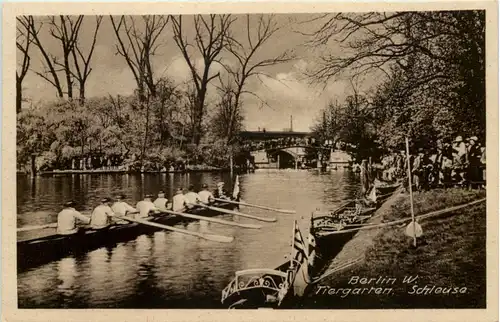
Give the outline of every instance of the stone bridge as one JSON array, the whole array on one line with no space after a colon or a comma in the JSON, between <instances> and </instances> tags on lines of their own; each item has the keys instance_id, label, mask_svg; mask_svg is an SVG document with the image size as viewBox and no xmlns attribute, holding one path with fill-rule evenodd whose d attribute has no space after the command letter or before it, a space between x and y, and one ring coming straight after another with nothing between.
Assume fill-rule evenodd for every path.
<instances>
[{"instance_id":1,"label":"stone bridge","mask_svg":"<svg viewBox=\"0 0 500 322\"><path fill-rule=\"evenodd\" d=\"M256 167L263 168L293 168L320 167L324 164L334 165L348 165L351 160L348 154L336 148L332 141L322 142L318 142L310 132L278 131L241 131L239 137L240 143L244 153L247 153Z\"/></svg>"}]
</instances>

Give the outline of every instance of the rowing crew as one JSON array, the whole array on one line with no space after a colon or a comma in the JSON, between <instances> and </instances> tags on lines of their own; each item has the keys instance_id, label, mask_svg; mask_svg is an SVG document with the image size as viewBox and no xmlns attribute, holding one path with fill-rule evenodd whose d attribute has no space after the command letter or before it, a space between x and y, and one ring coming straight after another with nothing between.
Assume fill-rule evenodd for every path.
<instances>
[{"instance_id":1,"label":"rowing crew","mask_svg":"<svg viewBox=\"0 0 500 322\"><path fill-rule=\"evenodd\" d=\"M175 212L183 212L194 207L198 204L210 204L214 202L215 198L224 199L235 199L238 197L231 198L224 188L224 183L220 181L217 185L217 189L213 195L208 189L208 185L203 184L202 189L198 194L194 190L194 185L189 185L187 194L183 194L183 188L178 188L173 198L172 203L169 203L163 191L160 191L157 198L152 202L152 195L146 195L143 200L139 201L135 208L125 202L126 196L122 195L118 196L114 204L110 198L105 198L101 200L101 204L96 207L91 214L90 218L77 211L74 207L75 205L73 201L67 202L64 206L65 208L58 214L57 227L57 233L63 235L70 235L78 232L77 220L90 225L92 229L103 229L109 227L112 221L118 224L124 224L128 222L115 218L133 214L135 219L148 219L151 213L158 214L166 210L172 210Z\"/></svg>"}]
</instances>

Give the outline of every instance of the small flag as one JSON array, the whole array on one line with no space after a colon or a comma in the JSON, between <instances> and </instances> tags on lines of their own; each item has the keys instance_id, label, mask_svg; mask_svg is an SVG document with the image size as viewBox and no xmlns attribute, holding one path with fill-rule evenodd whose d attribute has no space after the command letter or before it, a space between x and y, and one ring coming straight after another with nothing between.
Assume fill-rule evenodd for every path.
<instances>
[{"instance_id":1,"label":"small flag","mask_svg":"<svg viewBox=\"0 0 500 322\"><path fill-rule=\"evenodd\" d=\"M413 231L413 223L409 223L406 228L405 230L405 234L408 236L413 238L414 236L414 231L415 233L415 237L419 238L420 237L423 235L423 231L421 226L416 222L415 223L415 228Z\"/></svg>"},{"instance_id":2,"label":"small flag","mask_svg":"<svg viewBox=\"0 0 500 322\"><path fill-rule=\"evenodd\" d=\"M294 232L293 251L292 258L299 263L303 263L307 258L307 251L305 243L297 223L297 221L294 221Z\"/></svg>"},{"instance_id":3,"label":"small flag","mask_svg":"<svg viewBox=\"0 0 500 322\"><path fill-rule=\"evenodd\" d=\"M310 229L308 239L308 263L310 267L313 267L314 265L314 261L316 254L316 241Z\"/></svg>"},{"instance_id":4,"label":"small flag","mask_svg":"<svg viewBox=\"0 0 500 322\"><path fill-rule=\"evenodd\" d=\"M294 240L292 257L295 262L295 264L299 266L298 269L294 268L296 274L293 280L293 285L294 295L302 296L306 287L310 280L308 269L308 256L307 252L308 250L296 221L294 221Z\"/></svg>"},{"instance_id":5,"label":"small flag","mask_svg":"<svg viewBox=\"0 0 500 322\"><path fill-rule=\"evenodd\" d=\"M377 202L377 196L376 189L377 188L373 187L371 192L369 196L368 195L368 199L374 202Z\"/></svg>"}]
</instances>

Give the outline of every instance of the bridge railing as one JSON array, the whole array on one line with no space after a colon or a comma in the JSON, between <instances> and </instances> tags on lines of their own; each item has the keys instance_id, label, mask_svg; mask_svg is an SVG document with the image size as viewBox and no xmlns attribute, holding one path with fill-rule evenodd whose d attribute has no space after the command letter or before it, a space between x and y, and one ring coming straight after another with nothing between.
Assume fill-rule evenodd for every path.
<instances>
[{"instance_id":1,"label":"bridge railing","mask_svg":"<svg viewBox=\"0 0 500 322\"><path fill-rule=\"evenodd\" d=\"M326 145L313 138L283 138L273 139L258 141L245 140L240 142L241 150L247 152L266 150L282 149L294 147L299 147L319 149L328 149L328 150L332 147L331 143Z\"/></svg>"}]
</instances>

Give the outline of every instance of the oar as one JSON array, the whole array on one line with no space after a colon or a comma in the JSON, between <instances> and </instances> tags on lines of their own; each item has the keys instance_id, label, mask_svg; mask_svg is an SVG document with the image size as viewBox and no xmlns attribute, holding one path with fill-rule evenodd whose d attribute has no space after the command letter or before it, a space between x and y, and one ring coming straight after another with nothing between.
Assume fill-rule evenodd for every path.
<instances>
[{"instance_id":1,"label":"oar","mask_svg":"<svg viewBox=\"0 0 500 322\"><path fill-rule=\"evenodd\" d=\"M57 223L52 223L48 224L35 226L26 226L19 228L17 228L17 232L22 232L35 230L39 230L49 228L57 228ZM135 214L140 212L138 211L134 211L136 212L128 212L128 214ZM90 215L88 214L83 214L86 216L90 217ZM111 217L114 218L119 218L117 217Z\"/></svg>"},{"instance_id":2,"label":"oar","mask_svg":"<svg viewBox=\"0 0 500 322\"><path fill-rule=\"evenodd\" d=\"M245 206L258 208L262 209L269 210L282 213L293 214L297 212L295 210L291 210L281 209L264 206L246 203L244 202L238 202L230 200L215 198L214 199L218 201L224 202L241 205Z\"/></svg>"},{"instance_id":3,"label":"oar","mask_svg":"<svg viewBox=\"0 0 500 322\"><path fill-rule=\"evenodd\" d=\"M268 218L260 217L242 213L241 212L233 211L227 209L216 207L211 206L199 203L200 204L192 204L190 205L202 207L212 210L220 212L239 216L248 218L262 221L267 222L276 222L277 218Z\"/></svg>"},{"instance_id":4,"label":"oar","mask_svg":"<svg viewBox=\"0 0 500 322\"><path fill-rule=\"evenodd\" d=\"M231 243L235 238L227 236L212 234L194 232L170 226L160 224L134 218L122 216L118 218L132 222L134 222L150 226L159 228L176 232L180 233L194 236L208 240L213 241L225 243Z\"/></svg>"},{"instance_id":5,"label":"oar","mask_svg":"<svg viewBox=\"0 0 500 322\"><path fill-rule=\"evenodd\" d=\"M57 223L52 223L50 224L41 225L35 226L26 226L19 228L17 228L17 232L21 232L35 230L39 230L49 228L57 228Z\"/></svg>"},{"instance_id":6,"label":"oar","mask_svg":"<svg viewBox=\"0 0 500 322\"><path fill-rule=\"evenodd\" d=\"M242 227L242 228L259 229L263 227L259 225L250 224L238 223L224 220L215 218L213 218L191 214L179 212L171 211L172 210L161 209L161 213L162 212L170 214L177 215L189 218L207 221L221 224L226 225Z\"/></svg>"}]
</instances>

